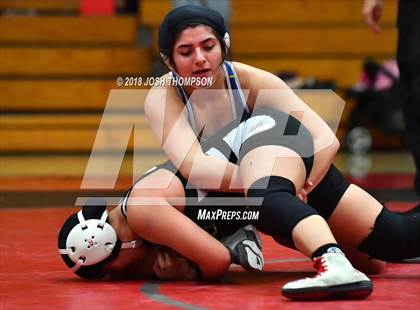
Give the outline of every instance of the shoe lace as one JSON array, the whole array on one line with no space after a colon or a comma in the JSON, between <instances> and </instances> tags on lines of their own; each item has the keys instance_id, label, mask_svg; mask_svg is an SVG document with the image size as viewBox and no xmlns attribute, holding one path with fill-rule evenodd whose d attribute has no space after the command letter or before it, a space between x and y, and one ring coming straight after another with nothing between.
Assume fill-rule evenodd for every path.
<instances>
[{"instance_id":1,"label":"shoe lace","mask_svg":"<svg viewBox=\"0 0 420 310\"><path fill-rule=\"evenodd\" d=\"M325 272L328 270L327 265L325 260L322 256L314 259L314 267L317 271L317 274L313 277L311 278L316 278L320 276Z\"/></svg>"}]
</instances>

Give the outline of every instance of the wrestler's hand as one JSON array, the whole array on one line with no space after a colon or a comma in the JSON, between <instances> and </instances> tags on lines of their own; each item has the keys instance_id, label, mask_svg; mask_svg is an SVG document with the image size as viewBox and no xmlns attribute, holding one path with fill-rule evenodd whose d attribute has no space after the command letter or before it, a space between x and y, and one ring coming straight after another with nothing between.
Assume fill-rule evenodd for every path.
<instances>
[{"instance_id":1,"label":"wrestler's hand","mask_svg":"<svg viewBox=\"0 0 420 310\"><path fill-rule=\"evenodd\" d=\"M365 0L362 13L364 16L365 21L369 27L373 30L373 32L377 34L380 32L380 28L378 24L379 21L381 16L382 10L382 1L380 0Z\"/></svg>"},{"instance_id":2,"label":"wrestler's hand","mask_svg":"<svg viewBox=\"0 0 420 310\"><path fill-rule=\"evenodd\" d=\"M308 179L305 182L304 186L302 188L296 195L299 199L306 203L307 203L307 195L312 191L313 187L313 182Z\"/></svg>"},{"instance_id":3,"label":"wrestler's hand","mask_svg":"<svg viewBox=\"0 0 420 310\"><path fill-rule=\"evenodd\" d=\"M302 188L296 195L299 199L305 203L307 203L307 194L304 188Z\"/></svg>"},{"instance_id":4,"label":"wrestler's hand","mask_svg":"<svg viewBox=\"0 0 420 310\"><path fill-rule=\"evenodd\" d=\"M153 270L155 274L159 279L170 280L196 280L198 277L196 270L192 266L184 257L182 257L175 252L167 249L162 249L158 254L153 266Z\"/></svg>"}]
</instances>

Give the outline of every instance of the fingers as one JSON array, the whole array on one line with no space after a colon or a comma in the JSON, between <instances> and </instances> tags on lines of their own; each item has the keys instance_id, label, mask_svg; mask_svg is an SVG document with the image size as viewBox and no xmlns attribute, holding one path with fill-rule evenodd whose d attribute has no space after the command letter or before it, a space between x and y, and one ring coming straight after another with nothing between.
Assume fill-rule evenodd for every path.
<instances>
[{"instance_id":1,"label":"fingers","mask_svg":"<svg viewBox=\"0 0 420 310\"><path fill-rule=\"evenodd\" d=\"M307 195L306 190L303 195L302 194L303 198L302 201L305 203L307 203Z\"/></svg>"},{"instance_id":2,"label":"fingers","mask_svg":"<svg viewBox=\"0 0 420 310\"><path fill-rule=\"evenodd\" d=\"M165 264L165 258L163 254L163 252L159 252L157 257L157 261L159 268L163 268Z\"/></svg>"},{"instance_id":3,"label":"fingers","mask_svg":"<svg viewBox=\"0 0 420 310\"><path fill-rule=\"evenodd\" d=\"M160 251L162 252L159 252L155 261L153 265L153 270L156 275L160 278L164 279L167 278L167 270L171 268L173 263L171 257L169 253L165 251Z\"/></svg>"},{"instance_id":4,"label":"fingers","mask_svg":"<svg viewBox=\"0 0 420 310\"><path fill-rule=\"evenodd\" d=\"M174 265L179 261L181 262L185 260L184 258L177 256L177 254L171 251L164 250L166 251L160 251L157 256L157 258L155 261L161 269L166 268L168 268Z\"/></svg>"},{"instance_id":5,"label":"fingers","mask_svg":"<svg viewBox=\"0 0 420 310\"><path fill-rule=\"evenodd\" d=\"M164 252L165 260L165 267L170 267L172 264L172 259L169 253L168 252Z\"/></svg>"},{"instance_id":6,"label":"fingers","mask_svg":"<svg viewBox=\"0 0 420 310\"><path fill-rule=\"evenodd\" d=\"M377 34L380 32L380 28L378 24L379 21L381 16L382 10L382 5L381 1L377 0L365 0L363 11L364 18L367 25L371 28L373 32Z\"/></svg>"},{"instance_id":7,"label":"fingers","mask_svg":"<svg viewBox=\"0 0 420 310\"><path fill-rule=\"evenodd\" d=\"M168 252L164 251L159 253L157 257L158 264L160 269L162 269L170 267L172 265L172 261L171 257Z\"/></svg>"},{"instance_id":8,"label":"fingers","mask_svg":"<svg viewBox=\"0 0 420 310\"><path fill-rule=\"evenodd\" d=\"M307 192L303 187L298 194L296 196L301 200L306 203L307 203Z\"/></svg>"},{"instance_id":9,"label":"fingers","mask_svg":"<svg viewBox=\"0 0 420 310\"><path fill-rule=\"evenodd\" d=\"M373 15L365 15L365 20L367 24L372 30L375 34L378 34L380 32L380 28L376 21L375 20Z\"/></svg>"},{"instance_id":10,"label":"fingers","mask_svg":"<svg viewBox=\"0 0 420 310\"><path fill-rule=\"evenodd\" d=\"M305 202L304 199L304 197L302 195L298 194L297 197L298 199L304 202Z\"/></svg>"},{"instance_id":11,"label":"fingers","mask_svg":"<svg viewBox=\"0 0 420 310\"><path fill-rule=\"evenodd\" d=\"M160 252L154 262L153 267L152 269L156 276L160 278L161 276L161 270L159 264L159 256Z\"/></svg>"},{"instance_id":12,"label":"fingers","mask_svg":"<svg viewBox=\"0 0 420 310\"><path fill-rule=\"evenodd\" d=\"M376 23L378 23L381 17L382 12L382 8L381 6L377 6L376 8L375 6L375 9L373 13L373 18Z\"/></svg>"}]
</instances>

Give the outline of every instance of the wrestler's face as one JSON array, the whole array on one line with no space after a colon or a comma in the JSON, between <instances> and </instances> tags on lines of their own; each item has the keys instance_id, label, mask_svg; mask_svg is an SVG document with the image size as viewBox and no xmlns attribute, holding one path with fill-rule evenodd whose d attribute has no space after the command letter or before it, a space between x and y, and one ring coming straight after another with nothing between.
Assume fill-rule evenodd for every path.
<instances>
[{"instance_id":1,"label":"wrestler's face","mask_svg":"<svg viewBox=\"0 0 420 310\"><path fill-rule=\"evenodd\" d=\"M181 77L190 77L211 78L216 79L218 71L222 62L222 52L220 43L210 27L203 25L188 28L182 31L175 43L173 51L172 57L176 70Z\"/></svg>"}]
</instances>

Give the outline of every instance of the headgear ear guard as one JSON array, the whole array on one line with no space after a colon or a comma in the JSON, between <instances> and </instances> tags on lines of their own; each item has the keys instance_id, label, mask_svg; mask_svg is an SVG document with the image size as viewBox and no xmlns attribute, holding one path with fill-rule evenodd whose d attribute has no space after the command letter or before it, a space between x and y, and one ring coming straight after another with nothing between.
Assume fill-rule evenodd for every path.
<instances>
[{"instance_id":1,"label":"headgear ear guard","mask_svg":"<svg viewBox=\"0 0 420 310\"><path fill-rule=\"evenodd\" d=\"M223 37L224 43L225 41L226 48L230 48L231 41L230 39L230 35L227 31Z\"/></svg>"},{"instance_id":2,"label":"headgear ear guard","mask_svg":"<svg viewBox=\"0 0 420 310\"><path fill-rule=\"evenodd\" d=\"M226 27L223 16L214 10L200 6L194 5L185 5L174 9L167 14L163 20L159 28L158 44L161 56L164 61L170 57L170 51L175 42L176 37L180 31L190 24L203 24L211 27L225 42L226 48L230 48L230 36ZM226 49L225 53L227 56L228 52Z\"/></svg>"},{"instance_id":3,"label":"headgear ear guard","mask_svg":"<svg viewBox=\"0 0 420 310\"><path fill-rule=\"evenodd\" d=\"M103 276L102 270L104 265L110 258L118 256L120 249L139 247L142 243L141 239L123 243L117 239L117 235L113 227L108 223L108 212L106 209L106 202L102 199L91 200L82 209L68 218L60 230L58 238L58 245L59 251L66 265L75 273L84 278L99 278Z\"/></svg>"}]
</instances>

